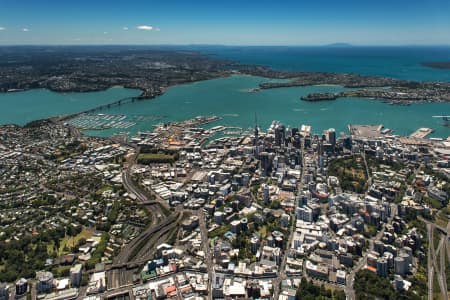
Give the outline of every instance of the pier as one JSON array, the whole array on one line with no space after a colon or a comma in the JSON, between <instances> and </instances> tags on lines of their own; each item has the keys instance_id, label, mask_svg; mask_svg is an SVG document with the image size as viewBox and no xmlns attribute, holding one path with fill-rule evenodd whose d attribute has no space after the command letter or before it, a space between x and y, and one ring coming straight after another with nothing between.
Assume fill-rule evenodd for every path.
<instances>
[{"instance_id":1,"label":"pier","mask_svg":"<svg viewBox=\"0 0 450 300\"><path fill-rule=\"evenodd\" d=\"M227 126L226 128L225 126L225 131L223 133L226 135L241 135L243 133L244 129L240 127L232 126Z\"/></svg>"},{"instance_id":2,"label":"pier","mask_svg":"<svg viewBox=\"0 0 450 300\"><path fill-rule=\"evenodd\" d=\"M434 131L432 128L420 128L410 135L411 138L418 138L422 139L429 135L430 134Z\"/></svg>"}]
</instances>

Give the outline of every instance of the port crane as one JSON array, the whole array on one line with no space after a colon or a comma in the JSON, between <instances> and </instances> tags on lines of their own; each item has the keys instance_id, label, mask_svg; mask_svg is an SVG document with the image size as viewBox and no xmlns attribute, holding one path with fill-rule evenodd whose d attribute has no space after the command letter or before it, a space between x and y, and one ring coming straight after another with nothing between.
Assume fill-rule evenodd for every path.
<instances>
[{"instance_id":1,"label":"port crane","mask_svg":"<svg viewBox=\"0 0 450 300\"><path fill-rule=\"evenodd\" d=\"M443 125L447 127L450 127L450 116L446 115L448 116L431 116L434 118L442 118L443 122Z\"/></svg>"}]
</instances>

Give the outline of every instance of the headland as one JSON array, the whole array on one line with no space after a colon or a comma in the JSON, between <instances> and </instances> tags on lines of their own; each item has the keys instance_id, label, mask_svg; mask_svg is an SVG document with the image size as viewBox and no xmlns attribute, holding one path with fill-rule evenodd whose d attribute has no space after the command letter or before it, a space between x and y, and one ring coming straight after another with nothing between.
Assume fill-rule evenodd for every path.
<instances>
[{"instance_id":1,"label":"headland","mask_svg":"<svg viewBox=\"0 0 450 300\"><path fill-rule=\"evenodd\" d=\"M117 85L141 90L142 94L137 99L149 99L161 95L168 87L181 84L230 76L234 74L242 74L258 76L273 79L287 79L283 82L263 82L254 92L265 89L331 84L359 90L331 96L331 98L348 97L356 97L382 99L397 104L408 102L446 102L450 100L450 82L422 82L346 73L279 71L260 65L243 64L206 55L194 51L178 50L164 50L151 48L105 47L87 47L81 51L72 47L55 47L44 46L40 47L0 47L0 92L12 92L38 88L44 88L58 92L83 92L104 90ZM304 100L330 100L330 95L312 95ZM443 68L449 63L425 63L429 66Z\"/></svg>"}]
</instances>

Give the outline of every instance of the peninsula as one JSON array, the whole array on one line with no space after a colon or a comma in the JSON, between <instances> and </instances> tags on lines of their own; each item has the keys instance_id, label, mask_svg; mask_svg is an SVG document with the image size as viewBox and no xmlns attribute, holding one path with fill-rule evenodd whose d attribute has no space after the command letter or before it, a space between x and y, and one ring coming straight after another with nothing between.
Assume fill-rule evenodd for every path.
<instances>
[{"instance_id":1,"label":"peninsula","mask_svg":"<svg viewBox=\"0 0 450 300\"><path fill-rule=\"evenodd\" d=\"M450 62L448 61L444 62L426 62L422 63L422 65L428 67L436 69L450 69Z\"/></svg>"},{"instance_id":2,"label":"peninsula","mask_svg":"<svg viewBox=\"0 0 450 300\"><path fill-rule=\"evenodd\" d=\"M104 90L114 86L120 86L142 90L141 98L153 98L162 94L165 88L175 85L227 76L231 71L221 69L227 62L188 51L162 50L156 48L123 46L53 47L49 46L35 47L0 47L0 92L12 92L37 88L44 88L58 92L84 92Z\"/></svg>"},{"instance_id":3,"label":"peninsula","mask_svg":"<svg viewBox=\"0 0 450 300\"><path fill-rule=\"evenodd\" d=\"M336 95L310 95L302 98L309 101L332 100L341 97L357 97L382 99L397 103L424 101L429 102L450 102L450 82L423 82L400 80L391 78L342 73L282 71L259 65L248 65L221 59L196 52L169 48L119 46L55 47L48 46L32 47L0 47L0 92L12 92L37 88L44 88L59 92L82 92L104 90L117 85L143 90L138 99L153 98L162 94L170 86L198 81L230 76L234 74L243 74L274 79L288 79L284 82L266 82L251 91L256 92L264 89L281 88L300 86L331 84L359 90L342 92ZM446 63L438 63L442 67Z\"/></svg>"},{"instance_id":4,"label":"peninsula","mask_svg":"<svg viewBox=\"0 0 450 300\"><path fill-rule=\"evenodd\" d=\"M347 88L358 89L358 90L347 91L335 94L329 93L316 93L302 97L302 100L311 101L334 100L341 97L350 97L371 98L387 100L395 104L417 102L446 102L450 101L450 83L444 82L421 82L401 80L381 77L354 75L356 74L342 74L317 72L313 73L309 72L303 72L299 73L291 73L289 82L271 82L260 84L260 89L266 89L305 86L327 84L340 85ZM280 77L276 72L269 72L274 78L289 78L286 74L282 73Z\"/></svg>"},{"instance_id":5,"label":"peninsula","mask_svg":"<svg viewBox=\"0 0 450 300\"><path fill-rule=\"evenodd\" d=\"M391 104L396 104L407 105L413 103L436 102L449 102L450 98L449 89L436 86L425 88L419 88L411 89L399 87L386 88L378 90L370 89L362 89L349 91L345 91L337 93L317 93L311 94L301 97L302 100L311 102L322 101L335 100L339 98L348 97L366 98L383 100L388 102Z\"/></svg>"}]
</instances>

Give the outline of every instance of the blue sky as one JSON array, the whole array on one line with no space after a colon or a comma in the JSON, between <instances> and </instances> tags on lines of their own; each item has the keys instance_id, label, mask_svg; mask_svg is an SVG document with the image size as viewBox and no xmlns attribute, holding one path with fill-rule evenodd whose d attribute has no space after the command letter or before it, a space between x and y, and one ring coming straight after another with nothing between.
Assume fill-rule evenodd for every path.
<instances>
[{"instance_id":1,"label":"blue sky","mask_svg":"<svg viewBox=\"0 0 450 300\"><path fill-rule=\"evenodd\" d=\"M339 0L293 1L261 0L257 1L241 0L216 1L190 0L179 1L167 0L160 1L144 0L140 1L130 0L123 1L109 0L0 0L0 44L215 44L238 45L319 45L340 42L346 42L359 45L392 45L413 44L417 45L450 44L450 0L389 0L357 1Z\"/></svg>"}]
</instances>

